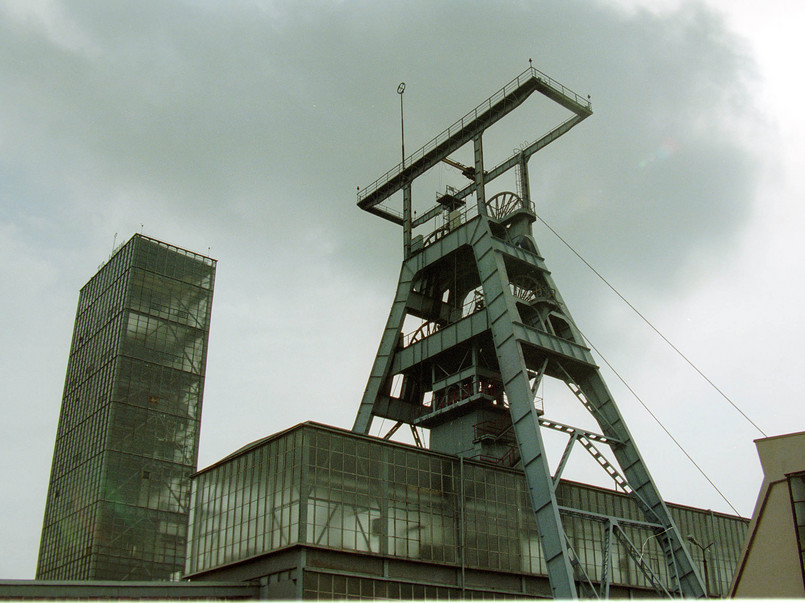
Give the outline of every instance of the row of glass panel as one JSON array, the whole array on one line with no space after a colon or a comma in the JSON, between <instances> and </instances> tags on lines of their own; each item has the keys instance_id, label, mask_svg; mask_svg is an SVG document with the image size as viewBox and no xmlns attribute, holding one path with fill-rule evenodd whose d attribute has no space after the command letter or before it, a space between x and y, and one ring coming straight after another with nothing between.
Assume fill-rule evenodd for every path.
<instances>
[{"instance_id":1,"label":"row of glass panel","mask_svg":"<svg viewBox=\"0 0 805 603\"><path fill-rule=\"evenodd\" d=\"M341 550L356 551L510 572L544 574L545 567L522 473L461 460L313 425L306 424L197 474L194 482L186 572L192 574L300 542ZM564 520L566 534L590 578L599 579L608 524L588 517L567 516ZM559 496L585 502L587 511L607 514L608 508L619 508L627 518L642 519L634 502L616 493L579 485L563 484ZM667 580L665 561L652 531L626 523L622 530L661 580ZM610 566L614 583L648 587L650 581L639 571L627 548L618 540L612 540ZM721 545L711 552L720 559L729 548L724 564L731 565L741 545L745 522L737 518L727 522L734 534L721 534ZM681 531L695 527L702 533L709 519L706 512L687 512Z\"/></svg>"},{"instance_id":2,"label":"row of glass panel","mask_svg":"<svg viewBox=\"0 0 805 603\"><path fill-rule=\"evenodd\" d=\"M85 557L94 536L94 530L97 494L99 487L101 472L101 457L97 456L84 463L65 478L51 482L49 492L40 548L37 572L37 579L50 579L65 578L71 574L62 573L66 567Z\"/></svg>"},{"instance_id":3,"label":"row of glass panel","mask_svg":"<svg viewBox=\"0 0 805 603\"><path fill-rule=\"evenodd\" d=\"M81 289L78 304L77 316L83 315L89 307L96 303L102 296L109 294L110 289L121 291L121 285L117 282L130 266L134 252L134 245L127 245L119 251L104 265L98 271Z\"/></svg>"}]
</instances>

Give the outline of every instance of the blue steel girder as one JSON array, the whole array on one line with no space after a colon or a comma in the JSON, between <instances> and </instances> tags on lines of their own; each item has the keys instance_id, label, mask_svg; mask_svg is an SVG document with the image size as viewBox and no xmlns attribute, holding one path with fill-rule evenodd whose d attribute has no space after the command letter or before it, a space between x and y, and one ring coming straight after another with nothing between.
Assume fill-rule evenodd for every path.
<instances>
[{"instance_id":1,"label":"blue steel girder","mask_svg":"<svg viewBox=\"0 0 805 603\"><path fill-rule=\"evenodd\" d=\"M399 374L425 359L431 359L450 347L463 343L486 332L489 328L488 309L442 327L428 337L397 351L390 369L390 374ZM523 324L516 312L512 320L517 338L524 344L526 356L532 353L563 359L576 360L592 367L597 367L587 346ZM484 231L485 221L477 215L405 261L406 274L420 274L463 246L472 246ZM542 257L523 248L512 245L497 237L490 235L491 251L539 270L555 290L555 286ZM409 296L405 303L410 313L416 315L415 309L419 304L417 294L409 289ZM569 318L569 312L563 307L565 315Z\"/></svg>"},{"instance_id":2,"label":"blue steel girder","mask_svg":"<svg viewBox=\"0 0 805 603\"><path fill-rule=\"evenodd\" d=\"M663 526L658 537L665 551L670 575L677 591L686 596L702 597L704 593L697 571L664 503L596 366L579 358L571 358L569 354L567 359L559 361L568 381L573 381L584 394L588 402L588 409L597 421L605 436L619 442L612 450L635 497L649 521ZM491 230L486 230L473 244L487 302L488 318L498 352L498 357L519 445L534 448L542 446L538 426L535 430L522 418L533 411L533 400L524 392L517 392L516 388L525 375L526 367L523 351L535 341L529 339L537 331L524 329L517 319L518 315L512 298L506 289L508 283L504 258L508 243L492 244ZM531 473L535 481L542 483L549 474L536 468L543 462L541 458ZM578 347L585 349L580 333L574 327L572 331ZM521 452L528 481L529 470L525 463L530 453ZM540 504L543 500L534 502L539 527ZM528 405L516 400L528 398ZM544 276L554 286L549 274ZM533 458L540 457L539 453L532 453ZM569 324L574 325L568 313Z\"/></svg>"},{"instance_id":3,"label":"blue steel girder","mask_svg":"<svg viewBox=\"0 0 805 603\"><path fill-rule=\"evenodd\" d=\"M464 317L458 321L440 328L427 337L397 351L391 365L391 374L402 373L423 361L433 359L446 350L482 335L490 329L490 316L488 308ZM516 337L524 347L525 355L532 351L542 356L547 356L559 360L573 360L589 365L592 369L596 366L587 348L576 343L512 320L512 327Z\"/></svg>"},{"instance_id":4,"label":"blue steel girder","mask_svg":"<svg viewBox=\"0 0 805 603\"><path fill-rule=\"evenodd\" d=\"M503 240L493 236L493 246L495 250L500 252L523 263L537 268L545 275L551 275L542 257L538 254L530 251L522 247L518 247L508 244Z\"/></svg>"},{"instance_id":5,"label":"blue steel girder","mask_svg":"<svg viewBox=\"0 0 805 603\"><path fill-rule=\"evenodd\" d=\"M405 423L410 425L415 424L422 414L422 408L409 403L402 399L381 393L376 400L371 412L371 416L383 418Z\"/></svg>"},{"instance_id":6,"label":"blue steel girder","mask_svg":"<svg viewBox=\"0 0 805 603\"><path fill-rule=\"evenodd\" d=\"M604 437L611 440L612 451L638 503L651 523L663 527L656 530L660 544L665 551L670 575L678 586L675 590L689 596L697 596L701 585L691 559L620 414L596 366L577 329L572 330L576 341L561 338L521 323L509 284L507 261L526 263L555 286L540 256L492 235L492 219L480 216L462 225L404 262L395 299L353 430L367 433L373 415L413 424L425 410L410 402L390 396L387 390L391 375L404 373L421 363L435 359L445 351L491 333L505 390L537 521L557 596L572 597L578 595L572 582L572 571L554 493L555 482L549 472L540 430L540 421L533 404L534 394L528 379L533 372L527 357L532 352L542 361L550 359L550 374L570 384L601 428ZM429 336L404 348L400 347L402 323L407 313L416 314L424 302L413 288L418 275L464 245L471 247L483 290L485 305L483 309L442 327ZM572 325L569 313L561 302L562 309Z\"/></svg>"},{"instance_id":7,"label":"blue steel girder","mask_svg":"<svg viewBox=\"0 0 805 603\"><path fill-rule=\"evenodd\" d=\"M406 305L411 294L415 274L409 263L403 263L393 304L384 330L376 357L359 408L353 428L356 433L368 434L376 401L381 397L385 385L391 374L389 370L394 353L397 348L406 312Z\"/></svg>"},{"instance_id":8,"label":"blue steel girder","mask_svg":"<svg viewBox=\"0 0 805 603\"><path fill-rule=\"evenodd\" d=\"M517 338L512 318L518 315L514 299L509 290L509 283L503 255L494 250L489 220L484 220L486 228L479 231L473 247L486 302L486 308L504 387L509 403L509 412L521 457L521 461L535 518L553 595L562 599L574 598L578 596L570 557L555 495L555 491L539 426L539 419L534 404L534 398L520 342Z\"/></svg>"}]
</instances>

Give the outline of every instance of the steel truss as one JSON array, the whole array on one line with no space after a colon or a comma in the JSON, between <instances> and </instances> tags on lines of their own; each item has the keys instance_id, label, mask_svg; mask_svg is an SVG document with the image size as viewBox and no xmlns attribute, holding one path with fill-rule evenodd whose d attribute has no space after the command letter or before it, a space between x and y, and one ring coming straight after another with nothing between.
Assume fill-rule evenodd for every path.
<instances>
[{"instance_id":1,"label":"steel truss","mask_svg":"<svg viewBox=\"0 0 805 603\"><path fill-rule=\"evenodd\" d=\"M575 442L584 447L620 488L636 500L664 553L669 583L663 584L639 555L633 555L636 565L663 596L703 597L705 592L688 552L615 403L538 250L531 228L536 218L529 197L527 161L531 155L592 113L588 103L556 84L545 89L545 75L531 69L475 111L476 119L464 119L451 130L361 193L360 207L389 219L390 214L378 204L402 188L404 204L410 202L411 180L470 140L475 151L474 182L462 191L450 191L447 227L439 226L439 236L417 239L411 237L410 205L403 212L405 254L394 301L352 430L367 434L375 416L402 423L431 429L431 444L439 429L473 413L497 415L503 426L488 443L478 436L468 444L484 451L487 443L499 459L523 468L553 593L556 598L577 598L581 591L606 597L609 590L609 550L614 539L631 551L637 550L621 527L625 519L602 517L606 533L600 589L596 591L568 542L561 516L583 512L558 506L556 488ZM539 91L573 112L573 117L493 170L484 171L482 137L483 130L517 106L533 91ZM564 381L600 427L600 434L546 419L535 404L537 388L544 376ZM568 433L569 440L555 473L549 469L541 428ZM485 199L485 184L512 168L517 168L518 190L524 194L506 193ZM422 320L415 337L405 337L402 331L406 316ZM517 456L502 453L503 433L514 433ZM459 210L461 200L475 192L475 207ZM392 394L392 380L403 378L398 396ZM435 217L440 212L432 210L425 215Z\"/></svg>"}]
</instances>

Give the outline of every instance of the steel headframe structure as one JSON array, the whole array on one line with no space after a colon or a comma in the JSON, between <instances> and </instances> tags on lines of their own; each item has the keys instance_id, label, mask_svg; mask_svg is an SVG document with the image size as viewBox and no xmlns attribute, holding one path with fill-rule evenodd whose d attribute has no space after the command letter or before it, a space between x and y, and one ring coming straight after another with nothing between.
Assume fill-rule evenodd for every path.
<instances>
[{"instance_id":1,"label":"steel headframe structure","mask_svg":"<svg viewBox=\"0 0 805 603\"><path fill-rule=\"evenodd\" d=\"M616 405L537 248L531 229L536 218L529 192L528 159L592 114L591 103L531 66L525 72L368 187L358 192L358 207L403 226L404 257L396 294L352 431L368 434L374 416L394 421L392 432L403 424L430 429L430 448L523 468L553 594L557 598L577 598L582 590L604 598L609 594L612 538L627 547L636 565L662 596L704 597L704 588L684 543ZM645 514L645 522L599 515L604 530L602 564L596 588L578 561L563 528L562 516L591 513L558 505L555 490L574 443L579 442L624 491L631 495ZM570 111L569 118L492 169L485 169L482 140L484 131L518 107L536 91ZM565 382L601 429L598 433L549 420L535 402L539 384L545 375ZM446 159L472 181L463 190L450 189L433 208L414 220L411 209L412 181ZM652 530L667 562L667 580L661 580L642 558L622 527L631 524ZM552 475L547 459L541 429L555 429L569 436L562 458ZM519 194L505 192L486 198L486 184L514 168ZM474 146L474 165L467 168L448 156L468 142ZM442 222L426 236L412 236L413 229L442 216ZM403 199L402 214L380 204L401 190ZM408 337L402 333L406 317L419 320L420 327ZM614 462L600 451L608 448ZM466 203L474 192L474 207Z\"/></svg>"}]
</instances>

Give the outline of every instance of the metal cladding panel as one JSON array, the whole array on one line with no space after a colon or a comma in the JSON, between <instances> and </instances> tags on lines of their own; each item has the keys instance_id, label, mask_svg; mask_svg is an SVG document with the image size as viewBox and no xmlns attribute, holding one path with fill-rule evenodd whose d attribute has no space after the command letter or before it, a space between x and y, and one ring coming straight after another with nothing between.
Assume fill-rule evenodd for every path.
<instances>
[{"instance_id":1,"label":"metal cladding panel","mask_svg":"<svg viewBox=\"0 0 805 603\"><path fill-rule=\"evenodd\" d=\"M492 237L492 245L494 250L515 258L521 262L530 266L534 266L549 275L550 273L543 258L537 254L520 247L513 246L498 238Z\"/></svg>"},{"instance_id":2,"label":"metal cladding panel","mask_svg":"<svg viewBox=\"0 0 805 603\"><path fill-rule=\"evenodd\" d=\"M465 216L466 220L462 225L448 233L432 244L426 247L409 261L414 263L415 270L419 271L443 259L463 246L469 246L476 235L476 231L480 224L478 217L469 217L474 210L468 209Z\"/></svg>"}]
</instances>

